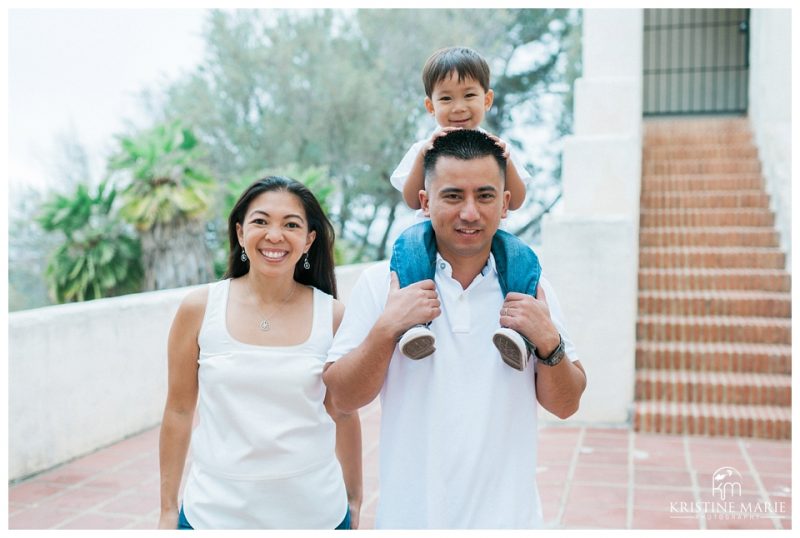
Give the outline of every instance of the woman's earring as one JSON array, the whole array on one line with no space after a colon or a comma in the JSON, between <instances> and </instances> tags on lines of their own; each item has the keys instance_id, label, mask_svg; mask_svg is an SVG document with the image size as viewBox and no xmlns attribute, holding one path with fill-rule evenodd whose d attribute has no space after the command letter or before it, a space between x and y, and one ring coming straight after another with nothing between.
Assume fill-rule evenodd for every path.
<instances>
[{"instance_id":1,"label":"woman's earring","mask_svg":"<svg viewBox=\"0 0 800 538\"><path fill-rule=\"evenodd\" d=\"M311 267L311 266L308 259L308 252L306 252L305 255L305 259L303 265L303 266L305 270L309 270Z\"/></svg>"},{"instance_id":2,"label":"woman's earring","mask_svg":"<svg viewBox=\"0 0 800 538\"><path fill-rule=\"evenodd\" d=\"M248 258L244 250L243 249L240 258L242 262L247 262L248 260Z\"/></svg>"}]
</instances>

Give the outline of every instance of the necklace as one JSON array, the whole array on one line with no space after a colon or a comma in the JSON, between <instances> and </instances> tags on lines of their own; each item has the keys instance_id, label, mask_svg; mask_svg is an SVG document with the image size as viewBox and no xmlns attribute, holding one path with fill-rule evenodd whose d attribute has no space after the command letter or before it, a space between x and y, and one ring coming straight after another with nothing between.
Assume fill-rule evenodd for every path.
<instances>
[{"instance_id":1,"label":"necklace","mask_svg":"<svg viewBox=\"0 0 800 538\"><path fill-rule=\"evenodd\" d=\"M268 318L273 316L279 312L285 305L293 295L294 291L297 286L295 282L290 293L278 306L275 311L274 310L270 316L265 316L259 311L263 319L258 324L260 330L266 332L271 329L271 325Z\"/></svg>"}]
</instances>

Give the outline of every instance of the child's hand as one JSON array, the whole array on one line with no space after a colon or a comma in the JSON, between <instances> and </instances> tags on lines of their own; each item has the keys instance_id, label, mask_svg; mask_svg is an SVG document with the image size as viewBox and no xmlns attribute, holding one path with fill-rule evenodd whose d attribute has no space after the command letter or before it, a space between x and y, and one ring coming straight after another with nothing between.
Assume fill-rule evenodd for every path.
<instances>
[{"instance_id":1,"label":"child's hand","mask_svg":"<svg viewBox=\"0 0 800 538\"><path fill-rule=\"evenodd\" d=\"M437 138L442 136L450 132L457 130L461 130L461 127L444 127L433 133L433 134L426 144L423 147L420 153L423 155L427 153L433 146L434 142Z\"/></svg>"},{"instance_id":2,"label":"child's hand","mask_svg":"<svg viewBox=\"0 0 800 538\"><path fill-rule=\"evenodd\" d=\"M510 156L510 148L508 144L503 140L495 135L487 133L487 134L503 151L503 155L507 160Z\"/></svg>"}]
</instances>

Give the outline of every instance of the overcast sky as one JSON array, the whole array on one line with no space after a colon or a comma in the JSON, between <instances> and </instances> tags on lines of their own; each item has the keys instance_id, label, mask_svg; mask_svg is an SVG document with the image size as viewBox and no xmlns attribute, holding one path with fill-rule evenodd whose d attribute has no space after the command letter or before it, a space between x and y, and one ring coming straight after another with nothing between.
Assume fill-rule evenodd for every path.
<instances>
[{"instance_id":1,"label":"overcast sky","mask_svg":"<svg viewBox=\"0 0 800 538\"><path fill-rule=\"evenodd\" d=\"M203 49L201 33L205 14L203 10L40 9L36 10L9 10L8 17L9 180L13 184L25 183L43 187L54 184L53 171L58 154L56 140L68 134L75 134L89 151L96 174L101 173L102 164L113 146L113 135L121 130L127 119L139 123L142 119L138 95L144 88L155 88L165 81L191 69L201 60Z\"/></svg>"}]
</instances>

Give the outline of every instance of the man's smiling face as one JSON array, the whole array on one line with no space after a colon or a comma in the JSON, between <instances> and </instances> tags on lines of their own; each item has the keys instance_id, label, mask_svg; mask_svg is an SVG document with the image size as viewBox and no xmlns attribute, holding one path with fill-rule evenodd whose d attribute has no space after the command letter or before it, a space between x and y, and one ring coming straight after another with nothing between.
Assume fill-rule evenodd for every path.
<instances>
[{"instance_id":1,"label":"man's smiling face","mask_svg":"<svg viewBox=\"0 0 800 538\"><path fill-rule=\"evenodd\" d=\"M459 258L488 258L493 237L499 226L501 218L505 217L508 207L510 193L504 190L504 180L500 167L494 157L488 155L480 158L463 160L448 156L439 158L430 177L428 190L421 194L422 213L430 217L436 236L439 253L452 264Z\"/></svg>"}]
</instances>

